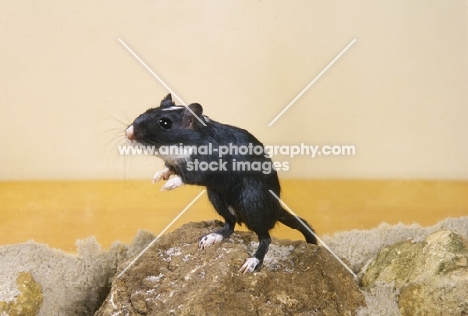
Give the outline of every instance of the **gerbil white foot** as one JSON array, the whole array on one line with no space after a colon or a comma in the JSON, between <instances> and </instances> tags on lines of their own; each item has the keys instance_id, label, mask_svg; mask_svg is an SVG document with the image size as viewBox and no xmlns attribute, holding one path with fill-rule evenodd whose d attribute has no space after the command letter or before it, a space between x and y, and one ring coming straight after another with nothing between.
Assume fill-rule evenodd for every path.
<instances>
[{"instance_id":1,"label":"gerbil white foot","mask_svg":"<svg viewBox=\"0 0 468 316\"><path fill-rule=\"evenodd\" d=\"M260 260L254 257L253 258L249 258L245 261L244 265L237 271L244 274L248 272L254 272L255 270L255 269L260 262Z\"/></svg>"},{"instance_id":2,"label":"gerbil white foot","mask_svg":"<svg viewBox=\"0 0 468 316\"><path fill-rule=\"evenodd\" d=\"M170 169L166 167L162 170L158 172L157 171L153 177L152 182L154 184L156 182L163 180L168 180L169 178L173 173Z\"/></svg>"},{"instance_id":3,"label":"gerbil white foot","mask_svg":"<svg viewBox=\"0 0 468 316\"><path fill-rule=\"evenodd\" d=\"M217 243L219 243L223 240L223 236L221 234L215 233L211 233L202 237L199 243L199 248L202 249L203 249Z\"/></svg>"},{"instance_id":4,"label":"gerbil white foot","mask_svg":"<svg viewBox=\"0 0 468 316\"><path fill-rule=\"evenodd\" d=\"M169 179L161 189L161 191L170 190L172 190L183 185L184 184L182 180L179 176L174 176L173 178Z\"/></svg>"}]
</instances>

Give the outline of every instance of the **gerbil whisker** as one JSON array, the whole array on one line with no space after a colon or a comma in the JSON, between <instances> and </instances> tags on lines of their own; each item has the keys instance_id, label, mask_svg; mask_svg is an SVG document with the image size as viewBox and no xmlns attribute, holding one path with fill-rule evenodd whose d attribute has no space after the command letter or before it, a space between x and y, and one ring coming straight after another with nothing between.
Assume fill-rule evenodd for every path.
<instances>
[{"instance_id":1,"label":"gerbil whisker","mask_svg":"<svg viewBox=\"0 0 468 316\"><path fill-rule=\"evenodd\" d=\"M126 127L131 124L128 123L126 123L131 121L126 118L126 122L110 114L100 111L99 111L101 114L106 116L111 119L115 122L119 123L121 126Z\"/></svg>"}]
</instances>

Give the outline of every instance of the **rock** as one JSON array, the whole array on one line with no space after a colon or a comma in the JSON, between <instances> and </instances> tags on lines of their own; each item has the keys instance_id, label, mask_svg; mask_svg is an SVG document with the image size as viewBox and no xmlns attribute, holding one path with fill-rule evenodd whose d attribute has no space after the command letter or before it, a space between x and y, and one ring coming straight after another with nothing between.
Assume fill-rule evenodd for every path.
<instances>
[{"instance_id":1,"label":"rock","mask_svg":"<svg viewBox=\"0 0 468 316\"><path fill-rule=\"evenodd\" d=\"M368 267L362 279L362 286L371 287L377 282L394 283L395 288L399 291L399 308L402 315L468 315L468 241L458 234L451 231L443 229L429 235L421 242L405 241L383 249Z\"/></svg>"},{"instance_id":2,"label":"rock","mask_svg":"<svg viewBox=\"0 0 468 316\"><path fill-rule=\"evenodd\" d=\"M104 303L95 315L99 316L122 315L287 315L355 315L357 308L365 305L364 297L349 272L333 257L324 248L308 244L303 241L273 240L261 271L243 275L236 271L255 250L258 244L255 234L244 232L236 232L229 238L221 243L202 250L198 250L198 241L201 236L218 228L221 222L188 223L170 234L163 236L145 253L119 278L114 279L111 289ZM118 267L118 273L128 266L130 260Z\"/></svg>"},{"instance_id":3,"label":"rock","mask_svg":"<svg viewBox=\"0 0 468 316\"><path fill-rule=\"evenodd\" d=\"M92 315L102 304L110 290L111 279L114 275L119 264L138 254L155 237L148 232L140 231L130 245L126 245L119 242L114 243L108 250L103 250L94 237L77 241L78 254L69 254L32 241L20 244L0 246L0 306L0 316L6 316L1 311L14 302L19 302L20 292L17 283L18 271L30 271L34 277L34 282L41 285L42 291L42 303L37 316L66 315ZM25 311L20 314L24 315Z\"/></svg>"},{"instance_id":4,"label":"rock","mask_svg":"<svg viewBox=\"0 0 468 316\"><path fill-rule=\"evenodd\" d=\"M35 282L31 273L29 272L20 272L17 276L16 281L19 292L19 295L16 296L14 300L6 302L0 302L0 315L19 316L33 316L37 315L41 306L43 300L43 296L41 286Z\"/></svg>"}]
</instances>

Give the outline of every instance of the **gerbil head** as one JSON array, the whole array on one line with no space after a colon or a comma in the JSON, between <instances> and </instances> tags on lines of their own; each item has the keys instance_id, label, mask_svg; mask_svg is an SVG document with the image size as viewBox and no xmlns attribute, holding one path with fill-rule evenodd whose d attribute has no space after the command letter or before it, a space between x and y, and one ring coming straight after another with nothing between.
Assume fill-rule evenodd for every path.
<instances>
[{"instance_id":1,"label":"gerbil head","mask_svg":"<svg viewBox=\"0 0 468 316\"><path fill-rule=\"evenodd\" d=\"M152 145L157 146L184 143L190 140L190 135L194 133L199 129L204 127L198 118L205 121L204 117L202 116L203 110L201 105L197 103L193 103L188 106L175 105L169 93L161 102L159 107L150 109L136 118L132 124L126 130L126 135L128 140L146 145Z\"/></svg>"}]
</instances>

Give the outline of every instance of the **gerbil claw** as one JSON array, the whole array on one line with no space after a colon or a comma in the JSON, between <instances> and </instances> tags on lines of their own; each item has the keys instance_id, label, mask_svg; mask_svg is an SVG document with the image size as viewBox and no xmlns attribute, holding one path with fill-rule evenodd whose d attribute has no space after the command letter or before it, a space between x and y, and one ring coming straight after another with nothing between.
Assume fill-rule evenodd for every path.
<instances>
[{"instance_id":1,"label":"gerbil claw","mask_svg":"<svg viewBox=\"0 0 468 316\"><path fill-rule=\"evenodd\" d=\"M260 260L254 257L252 258L248 258L245 262L243 266L237 271L245 274L248 272L254 272L257 266L260 262Z\"/></svg>"},{"instance_id":2,"label":"gerbil claw","mask_svg":"<svg viewBox=\"0 0 468 316\"><path fill-rule=\"evenodd\" d=\"M184 184L182 180L179 176L174 176L174 177L167 181L163 187L162 186L161 191L170 190L172 190Z\"/></svg>"},{"instance_id":3,"label":"gerbil claw","mask_svg":"<svg viewBox=\"0 0 468 316\"><path fill-rule=\"evenodd\" d=\"M174 173L167 167L162 170L158 172L157 171L153 177L152 182L154 184L156 182L163 180L166 180Z\"/></svg>"},{"instance_id":4,"label":"gerbil claw","mask_svg":"<svg viewBox=\"0 0 468 316\"><path fill-rule=\"evenodd\" d=\"M223 240L223 236L221 234L215 233L211 233L202 237L199 243L199 248L201 249L205 249L205 248L217 243L221 242Z\"/></svg>"}]
</instances>

